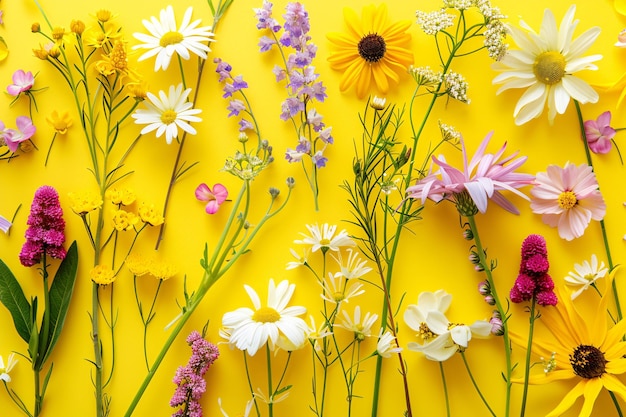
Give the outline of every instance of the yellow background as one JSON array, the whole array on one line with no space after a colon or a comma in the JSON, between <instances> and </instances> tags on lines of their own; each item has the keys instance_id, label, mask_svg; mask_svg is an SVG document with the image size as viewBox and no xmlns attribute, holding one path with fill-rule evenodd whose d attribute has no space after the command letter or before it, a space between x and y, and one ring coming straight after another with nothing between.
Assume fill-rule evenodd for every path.
<instances>
[{"instance_id":1,"label":"yellow background","mask_svg":"<svg viewBox=\"0 0 626 417\"><path fill-rule=\"evenodd\" d=\"M232 64L233 75L242 74L250 86L248 93L265 134L274 147L276 161L253 185L259 202L252 215L258 217L266 210L266 188L274 185L285 193L284 178L294 176L298 185L286 209L261 231L249 252L211 290L170 351L134 414L140 416L169 416L173 411L168 404L175 387L171 381L177 366L186 364L190 351L183 339L209 321L208 340L219 342L218 331L223 313L250 304L242 284L252 285L264 301L269 278L292 281L297 287L291 305L303 305L319 318L319 287L304 269L285 271L292 247L307 223L332 223L354 235L361 233L345 221L351 219L346 193L338 186L352 176L353 142L362 138L358 115L366 104L351 92L339 93L339 74L329 69L327 32L345 30L341 9L346 6L359 10L370 1L344 0L318 0L304 2L311 18L311 36L320 49L314 64L327 88L328 100L316 107L333 130L335 144L327 149L328 166L320 171L320 211L314 211L311 194L298 164L289 165L282 157L286 148L296 146L292 128L278 118L285 89L275 83L271 70L278 61L276 53L257 53L258 33L252 7L261 7L262 1L236 0L219 26L209 59L217 56ZM19 279L28 297L40 292L40 279L35 268L23 268L18 260L32 196L38 187L47 183L58 189L65 213L68 241L77 239L82 259L65 330L51 358L55 367L44 403L43 416L78 417L95 414L91 374L93 354L90 338L91 283L88 276L92 255L80 220L69 208L67 193L95 186L90 174L87 150L69 92L57 72L31 55L42 39L30 32L31 22L44 22L33 1L0 3L5 13L0 32L9 46L10 56L0 64L0 87L9 85L15 69L37 72L35 88L49 87L36 94L38 109L33 118L38 130L33 139L40 149L0 165L0 213L9 218L22 203L10 235L0 234L0 255ZM197 135L188 137L184 159L201 162L174 187L162 253L180 267L177 276L165 282L157 304L157 315L149 331L149 356L154 358L168 334L161 329L178 313L176 301L182 302L183 275L192 289L203 274L199 264L205 242L214 243L230 209L227 202L214 217L205 214L203 205L193 197L197 184L223 182L234 194L240 183L221 169L224 159L237 149L237 124L228 115L213 63L208 61L197 107L203 109ZM545 171L546 165L585 162L573 105L550 126L545 115L518 128L511 113L521 92L512 91L496 96L490 59L483 53L455 61L453 69L467 78L471 105L439 99L418 153L424 154L428 140L437 140L436 119L452 125L464 135L470 154L489 131L496 131L489 150L496 151L505 140L509 150L530 156L521 171L531 173ZM405 303L416 303L419 292L445 289L454 296L448 318L466 323L489 318L491 311L475 290L482 278L467 260L469 245L462 237L453 205L428 203L421 219L403 237L392 290L395 302L405 293ZM583 237L568 243L532 213L524 200L512 196L522 215L512 216L491 203L487 214L477 217L481 236L490 256L498 261L495 277L501 297L507 294L517 274L520 244L529 233L545 235L551 264L550 272L559 286L570 269L595 253L605 261L599 224L592 223ZM131 276L126 272L115 283L115 310L118 315L114 377L106 392L112 397L112 417L122 416L144 376L140 321L134 301ZM580 74L590 82L611 82L623 74L626 51L613 46L626 20L615 13L609 0L578 2L576 16L580 21L574 36L593 26L602 26L602 33L587 54L601 53L600 71ZM162 205L177 147L149 134L142 138L127 164L136 172L122 184L136 189L139 199ZM137 43L130 34L145 30L141 23L169 4L164 1L42 1L51 23L68 28L72 19L90 20L97 9L106 8L116 13L131 45ZM208 390L203 400L206 415L219 415L218 396L231 416L241 414L249 395L241 353L221 345L221 356L206 375ZM593 158L607 208L606 222L615 265L624 262L625 209L624 170L615 151ZM438 364L406 349L413 332L400 320L399 336L408 368L414 416L446 415ZM473 340L466 355L483 390L498 415L502 415L504 387L500 374L504 367L501 339ZM286 381L293 386L289 398L275 406L275 416L298 416L310 413L311 356L309 347L294 353ZM467 417L488 415L470 383L459 354L444 363L453 415ZM379 416L398 416L405 410L396 358L385 360ZM544 416L573 385L571 381L530 388L528 416ZM545 1L493 1L515 26L521 17L538 31ZM374 360L367 361L357 381L353 416L369 415ZM75 123L65 137L57 137L47 168L43 163L53 132L44 119L54 110L70 110ZM0 353L5 359L11 350L26 354L26 347L15 331L8 311L0 307ZM153 74L153 58L137 65L154 93L180 81L175 60L168 71ZM437 66L433 41L413 25L410 30L416 66ZM582 107L586 119L595 118L605 110L613 111L613 127L626 127L623 110L615 109L618 93L602 93L599 103ZM11 371L11 386L32 408L32 372L25 358ZM437 1L389 1L390 18L414 20L415 9L430 11L441 7ZM331 416L345 415L344 386L339 373L329 383ZM0 100L2 120L9 126L28 109L25 97L9 108L12 97L7 95ZM199 0L173 5L179 23L188 4L194 6L194 16L207 25L213 21L207 3ZM349 301L349 313L358 303L364 310L380 313L380 294L369 285L365 296ZM399 106L408 102L414 84L407 74L386 98ZM252 358L254 385L266 389L263 353ZM524 333L528 317L523 305L513 305L511 327ZM608 395L601 392L593 415L616 415ZM20 415L4 391L0 389L0 417ZM144 303L149 301L157 282L148 277L139 284ZM548 2L559 22L571 1ZM148 252L156 240L156 229L141 236L141 247ZM129 122L122 135L130 141L141 129ZM512 415L517 414L522 387L514 386ZM275 1L274 14L281 24L285 1ZM461 156L449 147L444 150L448 160L459 162ZM195 60L184 63L189 79L194 79ZM364 342L363 353L375 350L375 338ZM595 294L585 294L580 303L592 306ZM514 348L514 358L522 364L524 349ZM110 350L105 339L105 366L111 366ZM416 114L422 114L424 102L417 101ZM618 272L618 284L623 294L626 288ZM577 415L581 401L566 415ZM286 359L283 352L276 357L277 365ZM623 132L615 137L622 146ZM401 133L409 142L406 128Z\"/></svg>"}]
</instances>

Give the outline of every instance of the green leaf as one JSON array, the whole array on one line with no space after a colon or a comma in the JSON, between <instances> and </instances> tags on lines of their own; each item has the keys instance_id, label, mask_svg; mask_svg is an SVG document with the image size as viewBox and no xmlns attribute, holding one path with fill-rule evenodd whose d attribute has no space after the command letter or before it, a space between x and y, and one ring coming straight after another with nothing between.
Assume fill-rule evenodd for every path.
<instances>
[{"instance_id":1,"label":"green leaf","mask_svg":"<svg viewBox=\"0 0 626 417\"><path fill-rule=\"evenodd\" d=\"M43 365L51 353L61 333L70 303L74 288L77 274L78 258L78 252L75 240L69 248L65 257L61 263L52 283L50 290L50 322L49 339L44 354L39 363Z\"/></svg>"},{"instance_id":2,"label":"green leaf","mask_svg":"<svg viewBox=\"0 0 626 417\"><path fill-rule=\"evenodd\" d=\"M31 324L29 319L31 306L26 298L20 285L6 264L0 259L0 301L8 309L12 316L15 327L21 338L28 344L31 334L30 330Z\"/></svg>"},{"instance_id":3,"label":"green leaf","mask_svg":"<svg viewBox=\"0 0 626 417\"><path fill-rule=\"evenodd\" d=\"M28 343L28 352L30 357L33 364L33 369L35 369L37 360L39 356L39 333L37 323L37 297L33 297L35 298L31 298L31 309L29 313L29 323L31 323L30 332Z\"/></svg>"}]
</instances>

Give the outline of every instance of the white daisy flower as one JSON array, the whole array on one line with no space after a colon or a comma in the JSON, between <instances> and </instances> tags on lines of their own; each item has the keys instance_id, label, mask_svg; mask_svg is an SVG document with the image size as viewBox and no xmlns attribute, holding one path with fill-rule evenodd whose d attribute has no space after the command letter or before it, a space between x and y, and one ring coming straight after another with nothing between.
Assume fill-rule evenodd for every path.
<instances>
[{"instance_id":1,"label":"white daisy flower","mask_svg":"<svg viewBox=\"0 0 626 417\"><path fill-rule=\"evenodd\" d=\"M283 280L276 286L270 278L268 289L267 306L262 306L258 295L249 285L243 285L253 304L254 309L243 307L231 312L225 313L222 320L222 325L230 330L230 336L229 343L241 350L246 350L250 355L254 355L265 343L269 343L272 351L276 344L282 342L278 340L283 336L291 346L301 346L305 342L307 331L306 321L298 317L306 312L306 308L301 306L293 306L287 307L295 289L295 284L289 284L288 280Z\"/></svg>"},{"instance_id":2,"label":"white daisy flower","mask_svg":"<svg viewBox=\"0 0 626 417\"><path fill-rule=\"evenodd\" d=\"M187 9L180 26L177 30L173 7L170 5L160 11L160 20L153 16L149 21L144 19L142 23L151 34L137 33L132 34L135 38L145 43L133 46L133 49L148 49L137 61L142 61L156 55L155 71L161 69L166 70L170 63L172 56L176 53L182 58L186 60L190 59L190 52L204 59L211 50L206 43L214 41L210 26L196 27L201 23L199 19L191 22L192 6Z\"/></svg>"},{"instance_id":3,"label":"white daisy flower","mask_svg":"<svg viewBox=\"0 0 626 417\"><path fill-rule=\"evenodd\" d=\"M338 252L338 256L336 257L333 256L340 268L340 272L338 273L348 279L359 278L366 274L372 270L372 268L367 266L367 261L363 260L363 261L358 257L359 253L352 250L353 249L348 249L349 254L345 264L340 251Z\"/></svg>"},{"instance_id":4,"label":"white daisy flower","mask_svg":"<svg viewBox=\"0 0 626 417\"><path fill-rule=\"evenodd\" d=\"M387 331L381 336L380 335L377 345L376 353L384 358L390 358L394 354L402 351L402 348L398 347L396 339L391 332Z\"/></svg>"},{"instance_id":5,"label":"white daisy flower","mask_svg":"<svg viewBox=\"0 0 626 417\"><path fill-rule=\"evenodd\" d=\"M299 244L306 244L311 245L311 253L321 249L324 254L329 250L337 252L342 247L347 247L356 246L355 242L351 239L346 231L342 230L335 236L337 225L323 224L321 230L318 224L312 225L305 225L311 234L311 236L301 233L305 238L301 240L295 240L294 243Z\"/></svg>"},{"instance_id":6,"label":"white daisy flower","mask_svg":"<svg viewBox=\"0 0 626 417\"><path fill-rule=\"evenodd\" d=\"M563 278L569 286L580 287L571 294L572 300L578 297L582 292L586 290L599 279L605 277L608 272L608 268L606 268L604 262L598 263L598 259L594 253L591 257L591 262L586 260L581 264L575 264L574 267L575 271L570 271L567 277Z\"/></svg>"},{"instance_id":7,"label":"white daisy flower","mask_svg":"<svg viewBox=\"0 0 626 417\"><path fill-rule=\"evenodd\" d=\"M310 252L310 248L305 248L301 257L294 249L290 248L290 252L292 255L296 260L297 261L292 261L288 262L286 266L286 270L289 270L298 268L308 263L308 257Z\"/></svg>"},{"instance_id":8,"label":"white daisy flower","mask_svg":"<svg viewBox=\"0 0 626 417\"><path fill-rule=\"evenodd\" d=\"M10 353L7 359L7 363L5 364L1 355L0 358L0 379L6 383L11 382L11 378L9 374L18 361L15 357L15 353Z\"/></svg>"},{"instance_id":9,"label":"white daisy flower","mask_svg":"<svg viewBox=\"0 0 626 417\"><path fill-rule=\"evenodd\" d=\"M336 274L328 273L328 279L319 282L323 289L323 291L321 295L322 299L335 304L339 304L343 302L348 303L350 298L363 294L366 291L362 289L363 285L359 282L352 282L349 286L347 279L339 273Z\"/></svg>"},{"instance_id":10,"label":"white daisy flower","mask_svg":"<svg viewBox=\"0 0 626 417\"><path fill-rule=\"evenodd\" d=\"M249 416L251 411L254 404L254 400L249 400L246 404L245 410L243 416L243 417L247 417ZM225 410L222 407L222 405L221 398L218 398L218 404L221 412L224 417L229 417Z\"/></svg>"},{"instance_id":11,"label":"white daisy flower","mask_svg":"<svg viewBox=\"0 0 626 417\"><path fill-rule=\"evenodd\" d=\"M312 345L316 351L320 351L322 347L319 341L328 336L332 335L332 333L329 329L325 321L318 327L317 326L314 318L311 314L310 319L310 324L307 329L307 338Z\"/></svg>"},{"instance_id":12,"label":"white daisy flower","mask_svg":"<svg viewBox=\"0 0 626 417\"><path fill-rule=\"evenodd\" d=\"M182 83L177 86L170 86L168 94L161 90L158 97L151 93L147 93L147 100L144 102L148 109L137 109L132 116L135 120L135 124L147 124L141 131L142 135L156 130L157 139L165 133L167 143L171 144L172 140L178 137L178 126L186 132L194 135L198 132L188 122L199 122L203 120L195 115L201 113L202 109L193 109L193 103L187 101L191 88L184 90Z\"/></svg>"},{"instance_id":13,"label":"white daisy flower","mask_svg":"<svg viewBox=\"0 0 626 417\"><path fill-rule=\"evenodd\" d=\"M601 59L601 55L583 56L601 32L599 27L592 27L573 40L573 34L579 20L574 20L575 4L568 9L558 29L554 15L548 8L545 11L539 35L522 20L520 24L524 30L509 26L508 31L514 41L521 49L508 51L501 61L494 63L492 68L502 73L494 77L493 84L503 84L496 93L515 88L525 88L526 90L517 103L514 111L515 123L521 125L541 115L547 101L549 122L552 123L557 113L562 115L567 108L571 98L581 103L594 103L598 101L598 93L584 81L572 74L582 70L597 70L597 66L592 63Z\"/></svg>"},{"instance_id":14,"label":"white daisy flower","mask_svg":"<svg viewBox=\"0 0 626 417\"><path fill-rule=\"evenodd\" d=\"M333 325L337 327L343 328L354 333L354 337L360 342L372 335L372 327L378 318L378 314L370 314L368 311L361 322L361 315L360 306L355 306L353 319L345 310L342 313L344 317L341 323Z\"/></svg>"}]
</instances>

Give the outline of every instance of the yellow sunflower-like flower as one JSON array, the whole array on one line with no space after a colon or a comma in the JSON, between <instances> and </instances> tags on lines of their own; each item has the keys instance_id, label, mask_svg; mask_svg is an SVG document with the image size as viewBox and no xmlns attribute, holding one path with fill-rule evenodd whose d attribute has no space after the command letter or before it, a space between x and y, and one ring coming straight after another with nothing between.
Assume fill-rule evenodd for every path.
<instances>
[{"instance_id":1,"label":"yellow sunflower-like flower","mask_svg":"<svg viewBox=\"0 0 626 417\"><path fill-rule=\"evenodd\" d=\"M343 92L355 86L357 97L362 98L368 93L373 83L382 95L388 93L390 82L398 83L401 72L405 74L408 68L413 62L413 54L408 48L412 36L406 32L413 23L409 20L404 20L393 23L389 23L387 6L383 3L379 6L371 5L363 7L361 19L354 10L349 8L344 8L344 19L348 28L348 32L327 34L332 50L328 60L332 69L343 72L340 83L340 90Z\"/></svg>"},{"instance_id":2,"label":"yellow sunflower-like flower","mask_svg":"<svg viewBox=\"0 0 626 417\"><path fill-rule=\"evenodd\" d=\"M578 417L590 417L594 403L601 390L605 388L620 397L622 402L626 402L626 386L617 376L626 372L626 342L622 338L626 329L626 320L621 320L610 328L607 324L607 306L611 293L607 290L598 306L596 314L592 316L583 316L574 306L570 297L561 290L558 295L559 301L556 307L542 309L541 321L554 336L547 339L534 338L532 350L542 358L550 358L542 373L530 375L529 384L542 384L569 379L575 379L577 383L570 392L563 397L561 401L546 417L553 417L561 415L572 406L581 395L585 399ZM513 340L520 345L525 345L526 339L513 334Z\"/></svg>"},{"instance_id":3,"label":"yellow sunflower-like flower","mask_svg":"<svg viewBox=\"0 0 626 417\"><path fill-rule=\"evenodd\" d=\"M68 195L70 199L71 203L71 208L77 215L83 216L90 212L100 208L102 206L103 202L99 194L94 191L82 191L78 192L70 192Z\"/></svg>"}]
</instances>

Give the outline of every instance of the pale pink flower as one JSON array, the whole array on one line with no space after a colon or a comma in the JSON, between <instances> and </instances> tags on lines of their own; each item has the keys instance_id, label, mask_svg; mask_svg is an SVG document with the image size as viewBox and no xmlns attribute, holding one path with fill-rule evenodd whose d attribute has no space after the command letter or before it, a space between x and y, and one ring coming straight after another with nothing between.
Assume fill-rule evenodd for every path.
<instances>
[{"instance_id":1,"label":"pale pink flower","mask_svg":"<svg viewBox=\"0 0 626 417\"><path fill-rule=\"evenodd\" d=\"M17 129L6 128L3 122L0 121L0 134L11 152L16 152L20 143L29 139L35 134L36 128L33 124L31 119L27 116L19 116L16 120Z\"/></svg>"},{"instance_id":2,"label":"pale pink flower","mask_svg":"<svg viewBox=\"0 0 626 417\"><path fill-rule=\"evenodd\" d=\"M493 132L489 132L469 162L465 145L462 137L460 140L462 147L464 167L462 171L447 164L444 157L433 157L434 163L440 167L439 172L431 173L406 190L408 197L421 200L423 204L427 198L437 202L446 199L455 202L455 195L467 192L481 213L485 213L489 199L511 213L519 214L517 208L501 194L501 190L508 190L528 200L528 197L516 189L532 183L534 176L527 174L514 172L527 160L526 155L515 159L517 152L502 159L506 146L506 141L497 153L493 154L485 152Z\"/></svg>"},{"instance_id":3,"label":"pale pink flower","mask_svg":"<svg viewBox=\"0 0 626 417\"><path fill-rule=\"evenodd\" d=\"M606 206L598 187L598 183L591 167L585 164L577 166L568 162L564 168L554 165L549 165L546 172L537 173L535 184L532 190L531 208L534 213L542 215L542 221L552 227L557 227L560 237L569 241L582 236L586 228L592 219L598 221L603 219L606 211Z\"/></svg>"},{"instance_id":4,"label":"pale pink flower","mask_svg":"<svg viewBox=\"0 0 626 417\"><path fill-rule=\"evenodd\" d=\"M208 214L212 214L216 213L220 206L226 199L228 195L228 191L223 185L218 183L214 185L212 190L207 184L203 183L196 188L195 193L196 198L201 201L207 202L205 210Z\"/></svg>"},{"instance_id":5,"label":"pale pink flower","mask_svg":"<svg viewBox=\"0 0 626 417\"><path fill-rule=\"evenodd\" d=\"M15 71L12 77L13 84L7 86L7 92L11 95L17 97L21 93L29 90L33 87L34 83L34 77L31 71L26 72L20 69Z\"/></svg>"},{"instance_id":6,"label":"pale pink flower","mask_svg":"<svg viewBox=\"0 0 626 417\"><path fill-rule=\"evenodd\" d=\"M612 140L616 133L616 130L610 126L611 118L611 111L607 111L598 116L597 120L588 120L584 122L584 125L587 142L591 151L598 154L606 154L611 150L612 144Z\"/></svg>"}]
</instances>

